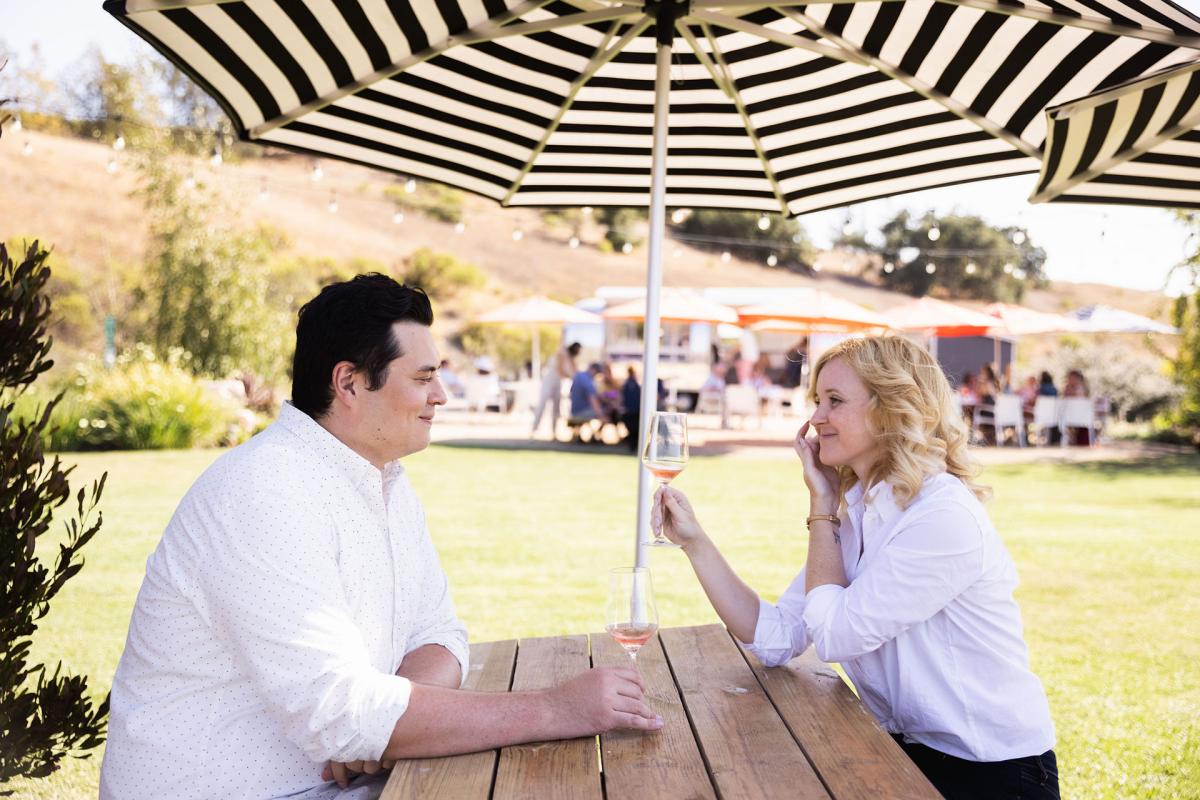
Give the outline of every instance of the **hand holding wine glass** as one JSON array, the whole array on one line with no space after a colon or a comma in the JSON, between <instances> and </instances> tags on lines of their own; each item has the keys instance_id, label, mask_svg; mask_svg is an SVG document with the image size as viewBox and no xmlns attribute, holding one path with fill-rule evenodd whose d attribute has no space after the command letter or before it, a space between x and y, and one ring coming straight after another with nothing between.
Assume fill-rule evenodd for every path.
<instances>
[{"instance_id":1,"label":"hand holding wine glass","mask_svg":"<svg viewBox=\"0 0 1200 800\"><path fill-rule=\"evenodd\" d=\"M670 412L656 412L651 416L642 458L644 465L654 476L661 486L666 486L686 467L688 460L688 445L687 418L685 414ZM680 546L668 540L659 530L649 543L656 546L675 547Z\"/></svg>"},{"instance_id":2,"label":"hand holding wine glass","mask_svg":"<svg viewBox=\"0 0 1200 800\"><path fill-rule=\"evenodd\" d=\"M609 590L606 614L606 630L629 655L635 668L638 651L653 637L658 627L658 621L649 569L643 567L614 569L610 571Z\"/></svg>"}]
</instances>

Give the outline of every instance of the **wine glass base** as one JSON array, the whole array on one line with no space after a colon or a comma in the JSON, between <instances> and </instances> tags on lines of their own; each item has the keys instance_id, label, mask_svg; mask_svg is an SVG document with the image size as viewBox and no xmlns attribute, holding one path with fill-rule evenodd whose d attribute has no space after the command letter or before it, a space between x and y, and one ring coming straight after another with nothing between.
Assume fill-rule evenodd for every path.
<instances>
[{"instance_id":1,"label":"wine glass base","mask_svg":"<svg viewBox=\"0 0 1200 800\"><path fill-rule=\"evenodd\" d=\"M665 548L673 548L677 549L681 548L681 545L665 540L655 540L653 539L646 543L651 546Z\"/></svg>"}]
</instances>

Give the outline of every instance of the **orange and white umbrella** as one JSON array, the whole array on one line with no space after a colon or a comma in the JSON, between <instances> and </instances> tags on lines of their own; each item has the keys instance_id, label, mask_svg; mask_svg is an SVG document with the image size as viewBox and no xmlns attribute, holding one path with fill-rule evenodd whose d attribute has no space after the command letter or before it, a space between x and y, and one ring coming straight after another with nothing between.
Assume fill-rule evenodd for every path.
<instances>
[{"instance_id":1,"label":"orange and white umbrella","mask_svg":"<svg viewBox=\"0 0 1200 800\"><path fill-rule=\"evenodd\" d=\"M753 330L788 332L840 332L881 331L892 326L884 317L864 307L820 290L811 290L797 299L779 303L741 307L737 312L743 325L750 324Z\"/></svg>"},{"instance_id":2,"label":"orange and white umbrella","mask_svg":"<svg viewBox=\"0 0 1200 800\"><path fill-rule=\"evenodd\" d=\"M599 315L541 296L535 296L525 300L512 303L494 309L476 318L477 323L492 324L533 325L531 348L532 363L535 373L540 371L540 332L537 326L545 324L555 325L576 324L600 324L604 321Z\"/></svg>"},{"instance_id":3,"label":"orange and white umbrella","mask_svg":"<svg viewBox=\"0 0 1200 800\"><path fill-rule=\"evenodd\" d=\"M888 310L883 315L894 328L907 331L919 331L936 337L990 336L993 328L1000 327L996 317L961 306L927 297L923 297Z\"/></svg>"},{"instance_id":4,"label":"orange and white umbrella","mask_svg":"<svg viewBox=\"0 0 1200 800\"><path fill-rule=\"evenodd\" d=\"M1073 318L1061 315L1037 311L1016 305L1000 303L992 303L984 308L985 313L997 318L1001 322L996 332L1016 336L1074 332L1080 330L1079 322Z\"/></svg>"}]
</instances>

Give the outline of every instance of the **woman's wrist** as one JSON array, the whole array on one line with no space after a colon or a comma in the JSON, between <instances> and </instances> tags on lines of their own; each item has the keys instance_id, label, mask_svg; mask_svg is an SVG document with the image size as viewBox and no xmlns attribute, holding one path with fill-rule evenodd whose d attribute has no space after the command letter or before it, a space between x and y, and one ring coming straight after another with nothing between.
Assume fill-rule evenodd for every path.
<instances>
[{"instance_id":1,"label":"woman's wrist","mask_svg":"<svg viewBox=\"0 0 1200 800\"><path fill-rule=\"evenodd\" d=\"M698 535L691 539L682 543L681 548L684 553L689 559L693 559L697 556L703 556L705 553L713 548L712 542L702 530Z\"/></svg>"},{"instance_id":2,"label":"woman's wrist","mask_svg":"<svg viewBox=\"0 0 1200 800\"><path fill-rule=\"evenodd\" d=\"M812 496L810 499L810 505L809 516L832 515L837 515L839 503L837 498L830 496Z\"/></svg>"}]
</instances>

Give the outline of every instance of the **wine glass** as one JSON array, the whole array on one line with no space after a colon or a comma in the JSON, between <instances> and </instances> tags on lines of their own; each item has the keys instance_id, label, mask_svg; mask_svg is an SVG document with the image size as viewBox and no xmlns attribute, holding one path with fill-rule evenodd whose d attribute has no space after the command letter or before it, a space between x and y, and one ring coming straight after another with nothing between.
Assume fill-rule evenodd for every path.
<instances>
[{"instance_id":1,"label":"wine glass","mask_svg":"<svg viewBox=\"0 0 1200 800\"><path fill-rule=\"evenodd\" d=\"M655 412L651 416L644 449L642 456L643 463L660 485L667 485L683 470L688 461L687 414L671 412ZM651 540L648 544L664 547L678 547L659 532Z\"/></svg>"},{"instance_id":2,"label":"wine glass","mask_svg":"<svg viewBox=\"0 0 1200 800\"><path fill-rule=\"evenodd\" d=\"M635 668L638 651L653 637L659 625L653 594L650 571L644 567L610 569L609 590L606 614L606 630L621 647L628 653Z\"/></svg>"}]
</instances>

